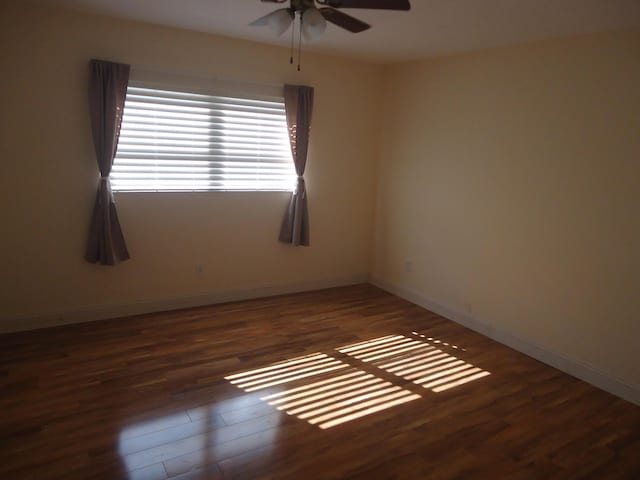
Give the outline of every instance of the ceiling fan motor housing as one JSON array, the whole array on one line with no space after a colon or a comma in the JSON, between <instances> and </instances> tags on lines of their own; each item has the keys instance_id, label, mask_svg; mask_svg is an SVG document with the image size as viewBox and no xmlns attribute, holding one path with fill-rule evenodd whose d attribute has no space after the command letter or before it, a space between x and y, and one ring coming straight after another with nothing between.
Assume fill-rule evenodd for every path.
<instances>
[{"instance_id":1,"label":"ceiling fan motor housing","mask_svg":"<svg viewBox=\"0 0 640 480\"><path fill-rule=\"evenodd\" d=\"M313 0L291 0L291 7L294 11L298 11L303 12L308 9L311 8L315 8L315 1Z\"/></svg>"}]
</instances>

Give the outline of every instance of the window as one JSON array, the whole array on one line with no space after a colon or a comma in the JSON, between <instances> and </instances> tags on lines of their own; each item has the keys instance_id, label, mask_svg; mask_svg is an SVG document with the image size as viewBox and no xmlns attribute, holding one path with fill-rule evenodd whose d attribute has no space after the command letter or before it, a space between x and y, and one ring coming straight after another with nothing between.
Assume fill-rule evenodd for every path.
<instances>
[{"instance_id":1,"label":"window","mask_svg":"<svg viewBox=\"0 0 640 480\"><path fill-rule=\"evenodd\" d=\"M111 176L112 188L116 191L224 191L232 190L251 191L292 191L295 185L296 177L289 144L283 97L256 94L220 94L202 93L202 89L162 88L149 83L132 81L128 87L118 147Z\"/></svg>"}]
</instances>

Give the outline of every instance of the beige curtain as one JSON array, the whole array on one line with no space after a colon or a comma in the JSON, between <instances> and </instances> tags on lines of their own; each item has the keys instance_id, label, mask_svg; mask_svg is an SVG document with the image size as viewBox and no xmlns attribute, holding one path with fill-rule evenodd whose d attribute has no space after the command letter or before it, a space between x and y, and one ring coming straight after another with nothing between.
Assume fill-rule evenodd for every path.
<instances>
[{"instance_id":1,"label":"beige curtain","mask_svg":"<svg viewBox=\"0 0 640 480\"><path fill-rule=\"evenodd\" d=\"M284 92L286 116L291 149L295 168L298 176L296 189L292 196L281 227L279 241L297 246L309 246L309 219L306 188L303 175L305 170L313 106L314 91L313 87L285 85Z\"/></svg>"},{"instance_id":2,"label":"beige curtain","mask_svg":"<svg viewBox=\"0 0 640 480\"><path fill-rule=\"evenodd\" d=\"M130 258L119 221L109 178L117 148L130 70L131 66L98 60L91 60L90 65L89 99L91 123L94 147L101 178L99 184L91 222L88 243L85 257L87 261L104 265L115 265Z\"/></svg>"}]
</instances>

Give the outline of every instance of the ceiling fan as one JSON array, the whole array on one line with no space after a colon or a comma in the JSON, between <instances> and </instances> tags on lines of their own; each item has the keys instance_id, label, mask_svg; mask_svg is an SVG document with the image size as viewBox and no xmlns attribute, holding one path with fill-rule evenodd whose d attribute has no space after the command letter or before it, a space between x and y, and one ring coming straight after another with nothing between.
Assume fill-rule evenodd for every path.
<instances>
[{"instance_id":1,"label":"ceiling fan","mask_svg":"<svg viewBox=\"0 0 640 480\"><path fill-rule=\"evenodd\" d=\"M302 32L307 39L320 35L326 27L327 21L353 33L358 33L369 29L370 25L337 9L346 8L390 10L397 10L406 11L411 9L409 0L268 0L261 0L262 2L280 4L289 2L289 7L279 9L256 20L249 25L254 26L270 26L278 36L287 30L298 14L300 19ZM316 4L320 5L319 9Z\"/></svg>"},{"instance_id":2,"label":"ceiling fan","mask_svg":"<svg viewBox=\"0 0 640 480\"><path fill-rule=\"evenodd\" d=\"M370 25L339 10L343 8L408 11L411 7L409 0L260 0L264 3L271 3L280 4L289 3L288 7L278 9L250 23L249 26L269 26L275 34L282 35L293 24L291 39L291 57L290 61L293 65L293 48L295 29L295 20L299 18L298 70L300 70L300 60L302 37L309 41L322 34L326 28L326 23L329 22L352 33L358 33L370 29Z\"/></svg>"}]
</instances>

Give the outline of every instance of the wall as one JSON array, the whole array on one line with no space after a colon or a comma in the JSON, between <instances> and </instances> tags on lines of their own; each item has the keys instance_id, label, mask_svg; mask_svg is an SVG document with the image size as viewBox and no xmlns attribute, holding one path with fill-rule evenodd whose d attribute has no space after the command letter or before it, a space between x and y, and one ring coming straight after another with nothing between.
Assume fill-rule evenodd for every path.
<instances>
[{"instance_id":1,"label":"wall","mask_svg":"<svg viewBox=\"0 0 640 480\"><path fill-rule=\"evenodd\" d=\"M600 377L600 385L612 380L640 403L640 371L637 358L640 336L640 31L605 34L492 50L433 60L391 66L385 73L384 140L382 145L373 273L375 282L510 344L585 377Z\"/></svg>"},{"instance_id":2,"label":"wall","mask_svg":"<svg viewBox=\"0 0 640 480\"><path fill-rule=\"evenodd\" d=\"M0 98L0 157L4 163L0 180L0 199L2 271L0 285L0 331L68 321L78 321L140 311L362 281L366 279L371 252L377 147L370 139L377 137L379 67L330 56L306 53L301 74L288 64L289 50L191 32L7 1L0 6ZM83 255L98 176L90 132L87 99L88 59L101 58L155 70L267 83L304 83L317 88L312 137L306 178L310 205L312 247L296 248L276 242L289 193L116 193L116 201L132 259L114 268L85 263ZM203 277L196 276L195 265L206 265Z\"/></svg>"}]
</instances>

